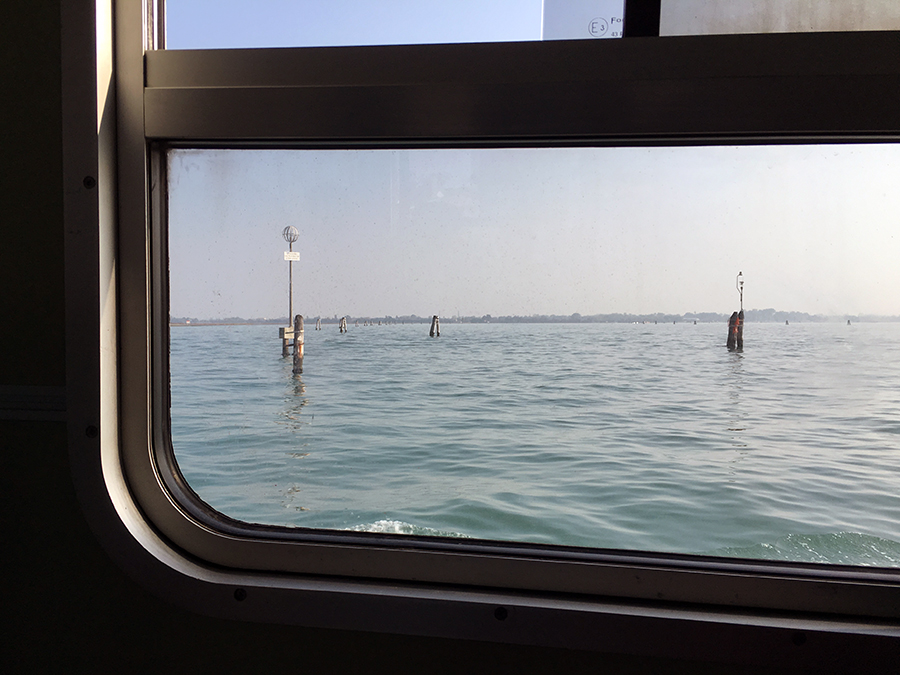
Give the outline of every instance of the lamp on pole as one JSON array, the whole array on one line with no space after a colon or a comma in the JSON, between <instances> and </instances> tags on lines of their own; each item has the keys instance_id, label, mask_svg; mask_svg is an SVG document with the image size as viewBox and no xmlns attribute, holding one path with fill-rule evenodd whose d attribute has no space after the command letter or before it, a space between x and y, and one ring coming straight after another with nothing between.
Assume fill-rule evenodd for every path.
<instances>
[{"instance_id":1,"label":"lamp on pole","mask_svg":"<svg viewBox=\"0 0 900 675\"><path fill-rule=\"evenodd\" d=\"M288 323L292 326L293 318L293 294L292 271L292 265L295 260L299 260L299 252L293 253L293 243L297 241L299 237L299 231L293 226L286 226L282 232L282 236L289 244L289 251L285 253L285 260L289 262L289 308Z\"/></svg>"}]
</instances>

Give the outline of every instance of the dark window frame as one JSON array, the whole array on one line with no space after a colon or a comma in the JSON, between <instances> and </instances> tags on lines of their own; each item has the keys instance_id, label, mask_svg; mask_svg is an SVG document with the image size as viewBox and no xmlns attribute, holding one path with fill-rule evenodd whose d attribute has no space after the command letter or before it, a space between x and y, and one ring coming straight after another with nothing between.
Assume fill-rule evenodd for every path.
<instances>
[{"instance_id":1,"label":"dark window frame","mask_svg":"<svg viewBox=\"0 0 900 675\"><path fill-rule=\"evenodd\" d=\"M116 348L98 374L86 407L100 415L98 451L79 455L86 433L72 412L73 466L93 521L130 569L162 594L199 611L234 618L615 650L617 640L597 633L629 626L715 626L763 646L798 631L878 638L900 634L900 575L894 571L493 543L463 543L358 533L300 532L246 526L209 512L178 479L168 435L164 161L166 147L367 147L547 145L896 142L900 137L900 66L894 58L900 33L654 38L609 41L287 50L146 51L146 11L131 2L116 4L116 138L94 149L102 171L114 163L96 218L100 242L112 238L111 261L96 263L92 279L99 285L115 274L115 293L107 298L114 309L101 312L96 325L111 330ZM713 627L663 652L677 656L693 639L716 651L732 644ZM98 346L106 339L73 329L73 339ZM377 112L380 126L372 127L359 110ZM104 212L103 197L111 189L116 208ZM89 263L71 258L73 276ZM623 651L648 651L630 642Z\"/></svg>"}]
</instances>

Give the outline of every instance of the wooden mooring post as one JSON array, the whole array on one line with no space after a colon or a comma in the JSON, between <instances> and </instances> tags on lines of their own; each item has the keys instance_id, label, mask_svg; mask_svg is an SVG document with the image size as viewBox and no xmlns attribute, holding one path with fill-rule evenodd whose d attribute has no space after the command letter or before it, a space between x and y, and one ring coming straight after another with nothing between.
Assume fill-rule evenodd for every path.
<instances>
[{"instance_id":1,"label":"wooden mooring post","mask_svg":"<svg viewBox=\"0 0 900 675\"><path fill-rule=\"evenodd\" d=\"M346 333L348 330L346 317L341 317L340 322L339 329L340 333Z\"/></svg>"},{"instance_id":2,"label":"wooden mooring post","mask_svg":"<svg viewBox=\"0 0 900 675\"><path fill-rule=\"evenodd\" d=\"M298 314L294 317L293 332L293 367L292 371L294 375L302 374L303 370L304 340L304 321L303 316Z\"/></svg>"},{"instance_id":3,"label":"wooden mooring post","mask_svg":"<svg viewBox=\"0 0 900 675\"><path fill-rule=\"evenodd\" d=\"M429 335L431 337L440 337L440 332L439 319L437 315L434 315L433 317Z\"/></svg>"},{"instance_id":4,"label":"wooden mooring post","mask_svg":"<svg viewBox=\"0 0 900 675\"><path fill-rule=\"evenodd\" d=\"M744 313L742 309L740 312L734 312L729 320L729 331L727 341L727 347L729 351L742 351L743 347L743 333Z\"/></svg>"},{"instance_id":5,"label":"wooden mooring post","mask_svg":"<svg viewBox=\"0 0 900 675\"><path fill-rule=\"evenodd\" d=\"M316 323L315 330L321 330L321 318L317 318Z\"/></svg>"},{"instance_id":6,"label":"wooden mooring post","mask_svg":"<svg viewBox=\"0 0 900 675\"><path fill-rule=\"evenodd\" d=\"M740 311L733 313L729 320L729 330L726 345L729 351L742 351L743 347L743 325L744 321L743 300L743 284L742 272L739 272L736 278L736 288L739 292L740 304Z\"/></svg>"}]
</instances>

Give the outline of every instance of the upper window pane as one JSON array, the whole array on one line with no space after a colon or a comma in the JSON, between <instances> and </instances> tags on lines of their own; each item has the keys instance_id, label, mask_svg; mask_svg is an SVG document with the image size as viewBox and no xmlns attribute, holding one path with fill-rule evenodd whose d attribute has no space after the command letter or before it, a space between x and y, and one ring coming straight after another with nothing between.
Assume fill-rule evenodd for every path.
<instances>
[{"instance_id":1,"label":"upper window pane","mask_svg":"<svg viewBox=\"0 0 900 675\"><path fill-rule=\"evenodd\" d=\"M306 47L529 41L545 39L581 39L622 37L625 0L416 0L248 0L223 3L219 0L169 0L166 4L166 46L171 49Z\"/></svg>"},{"instance_id":2,"label":"upper window pane","mask_svg":"<svg viewBox=\"0 0 900 675\"><path fill-rule=\"evenodd\" d=\"M900 30L900 2L895 0L662 0L660 8L660 36L685 35L759 33Z\"/></svg>"}]
</instances>

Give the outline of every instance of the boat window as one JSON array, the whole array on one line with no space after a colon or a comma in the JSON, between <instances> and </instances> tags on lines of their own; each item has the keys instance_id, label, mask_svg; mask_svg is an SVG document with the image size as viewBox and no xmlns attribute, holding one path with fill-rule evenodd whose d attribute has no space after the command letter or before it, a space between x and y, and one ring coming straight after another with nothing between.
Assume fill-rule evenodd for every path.
<instances>
[{"instance_id":1,"label":"boat window","mask_svg":"<svg viewBox=\"0 0 900 675\"><path fill-rule=\"evenodd\" d=\"M899 240L893 223L900 208L900 147L894 144L741 145L737 146L290 150L175 149L168 152L171 433L175 456L189 486L212 508L238 521L263 525L883 567L900 566L900 461L895 454L900 370ZM305 318L300 366L288 341L295 314ZM725 345L732 311L743 317L742 345Z\"/></svg>"},{"instance_id":2,"label":"boat window","mask_svg":"<svg viewBox=\"0 0 900 675\"><path fill-rule=\"evenodd\" d=\"M450 3L407 0L364 2L356 0L286 2L271 0L222 4L208 0L170 0L165 3L166 47L175 49L346 46L457 43L613 38L624 36L627 15L630 36L657 35L665 36L755 33L900 30L900 8L894 0L824 0L813 3L802 0L501 0L486 2L462 1Z\"/></svg>"},{"instance_id":3,"label":"boat window","mask_svg":"<svg viewBox=\"0 0 900 675\"><path fill-rule=\"evenodd\" d=\"M551 40L460 44L284 49L177 48L148 50L141 7L116 4L116 179L115 224L103 230L104 277L116 291L104 312L102 468L118 513L153 555L257 619L281 618L314 584L325 608L335 592L383 613L382 597L431 598L432 618L471 605L526 607L577 596L590 604L562 611L582 619L612 597L617 617L645 604L665 613L687 605L864 617L896 617L897 506L892 453L895 345L890 298L896 249L884 216L896 211L895 38L883 33ZM352 628L355 611L334 618L318 612L315 625ZM302 362L295 364L293 314L304 316ZM424 630L447 634L434 620Z\"/></svg>"}]
</instances>

